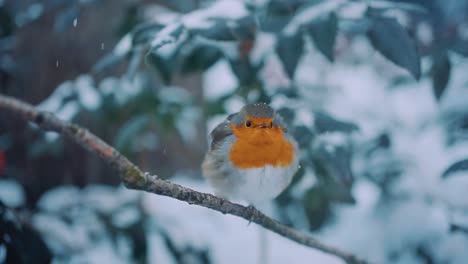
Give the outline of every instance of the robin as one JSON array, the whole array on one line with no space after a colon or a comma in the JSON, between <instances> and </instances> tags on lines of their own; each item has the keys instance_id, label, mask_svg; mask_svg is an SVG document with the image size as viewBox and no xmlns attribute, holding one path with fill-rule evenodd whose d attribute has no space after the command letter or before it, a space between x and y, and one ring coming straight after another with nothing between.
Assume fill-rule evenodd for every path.
<instances>
[{"instance_id":1,"label":"robin","mask_svg":"<svg viewBox=\"0 0 468 264\"><path fill-rule=\"evenodd\" d=\"M299 153L297 144L293 137L288 133L281 117L272 107L263 103L245 105L239 112L230 115L211 132L211 143L202 165L203 174L219 196L227 198L245 200L252 205L261 204L277 197L290 183L299 166Z\"/></svg>"}]
</instances>

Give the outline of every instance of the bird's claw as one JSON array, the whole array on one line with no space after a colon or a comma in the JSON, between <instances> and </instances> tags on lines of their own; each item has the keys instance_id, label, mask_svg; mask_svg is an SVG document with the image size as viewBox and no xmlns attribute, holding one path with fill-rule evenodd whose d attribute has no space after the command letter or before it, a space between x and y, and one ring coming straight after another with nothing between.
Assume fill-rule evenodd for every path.
<instances>
[{"instance_id":1,"label":"bird's claw","mask_svg":"<svg viewBox=\"0 0 468 264\"><path fill-rule=\"evenodd\" d=\"M250 225L255 219L256 214L257 210L253 205L249 205L248 207L247 205L247 211L246 209L248 221L248 225Z\"/></svg>"}]
</instances>

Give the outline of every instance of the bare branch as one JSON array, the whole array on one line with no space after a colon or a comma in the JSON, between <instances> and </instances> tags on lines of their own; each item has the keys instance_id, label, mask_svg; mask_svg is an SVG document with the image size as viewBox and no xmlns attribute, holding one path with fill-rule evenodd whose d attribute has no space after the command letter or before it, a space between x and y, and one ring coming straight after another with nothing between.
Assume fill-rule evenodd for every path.
<instances>
[{"instance_id":1,"label":"bare branch","mask_svg":"<svg viewBox=\"0 0 468 264\"><path fill-rule=\"evenodd\" d=\"M48 131L54 131L61 134L90 151L98 155L112 166L118 169L121 177L127 188L145 191L174 198L192 204L198 205L218 211L224 214L229 214L234 215L255 223L269 230L298 243L336 256L342 259L349 264L362 264L369 263L352 254L331 246L327 245L308 235L282 224L275 220L269 217L252 207L247 207L234 203L228 201L210 194L198 192L190 189L144 173L134 164L112 147L86 129L72 123L61 120L51 113L47 112L39 111L29 104L20 101L11 97L0 95L0 110L14 114L19 116L23 119L37 124L42 129Z\"/></svg>"}]
</instances>

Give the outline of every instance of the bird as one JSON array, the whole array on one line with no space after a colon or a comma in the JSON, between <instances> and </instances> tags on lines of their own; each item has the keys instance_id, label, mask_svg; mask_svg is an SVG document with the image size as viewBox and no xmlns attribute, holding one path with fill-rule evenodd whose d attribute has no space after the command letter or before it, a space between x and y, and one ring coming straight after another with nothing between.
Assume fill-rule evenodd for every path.
<instances>
[{"instance_id":1,"label":"bird","mask_svg":"<svg viewBox=\"0 0 468 264\"><path fill-rule=\"evenodd\" d=\"M296 140L289 134L282 118L272 107L265 103L254 103L243 106L239 112L230 115L222 122L215 127L211 133L211 142L202 164L202 171L204 176L213 189L216 195L231 200L243 200L253 206L266 203L274 199L288 187L294 175L299 168L299 149Z\"/></svg>"}]
</instances>

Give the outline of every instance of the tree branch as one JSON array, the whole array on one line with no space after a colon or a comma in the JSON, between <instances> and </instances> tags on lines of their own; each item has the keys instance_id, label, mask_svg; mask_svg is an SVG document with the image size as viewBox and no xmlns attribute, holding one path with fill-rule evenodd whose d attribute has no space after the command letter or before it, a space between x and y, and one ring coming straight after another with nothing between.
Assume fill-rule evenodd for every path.
<instances>
[{"instance_id":1,"label":"tree branch","mask_svg":"<svg viewBox=\"0 0 468 264\"><path fill-rule=\"evenodd\" d=\"M122 155L112 147L86 129L72 123L61 120L51 113L37 110L31 105L20 101L11 97L0 95L0 110L8 112L19 116L23 119L37 124L42 129L48 131L54 131L61 134L90 151L98 155L112 166L118 170L123 181L127 188L145 191L174 198L192 204L198 205L218 211L224 214L229 214L234 215L255 223L269 230L298 243L336 256L342 259L349 264L364 264L368 262L350 253L341 250L325 244L310 236L284 225L253 208L240 205L215 196L210 194L198 192L190 189L142 172L139 168Z\"/></svg>"}]
</instances>

